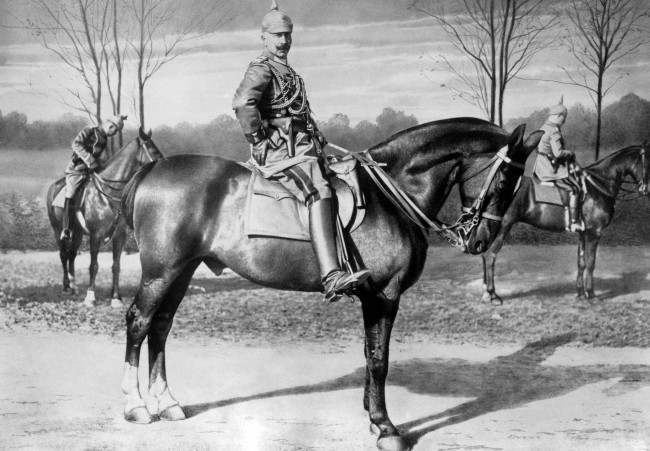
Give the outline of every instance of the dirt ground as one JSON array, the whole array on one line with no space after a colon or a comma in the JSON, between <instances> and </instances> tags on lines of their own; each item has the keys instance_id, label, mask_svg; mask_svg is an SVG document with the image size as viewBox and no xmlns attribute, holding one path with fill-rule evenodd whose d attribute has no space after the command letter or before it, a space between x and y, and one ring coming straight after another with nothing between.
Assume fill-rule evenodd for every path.
<instances>
[{"instance_id":1,"label":"dirt ground","mask_svg":"<svg viewBox=\"0 0 650 451\"><path fill-rule=\"evenodd\" d=\"M160 421L145 426L129 424L122 417L123 399L120 386L124 347L124 311L109 307L110 256L101 255L97 306L82 307L83 292L74 297L61 295L58 259L55 253L11 253L0 256L0 448L55 449L376 450L362 405L363 361L359 304L324 305L317 294L299 294L263 289L230 274L217 278L201 267L178 313L168 346L168 370L171 387L189 418L175 423ZM575 248L568 246L546 248L506 247L497 265L497 288L507 303L499 308L480 303L481 271L478 259L433 247L421 280L404 295L393 335L387 393L388 412L416 450L517 449L641 450L650 448L650 339L647 327L650 316L650 248L601 248L595 283L601 302L578 303L573 294ZM137 254L123 258L124 299L133 295L139 276ZM87 279L87 255L82 255L77 266L82 287ZM146 387L145 364L140 381Z\"/></svg>"},{"instance_id":2,"label":"dirt ground","mask_svg":"<svg viewBox=\"0 0 650 451\"><path fill-rule=\"evenodd\" d=\"M369 434L367 417L362 408L362 355L360 342L334 351L325 343L318 345L245 346L229 343L199 344L178 339L169 345L169 377L173 392L183 404L189 419L173 423L161 421L148 425L133 425L122 420L122 396L119 388L123 345L107 337L60 333L0 334L2 432L0 448L82 449L347 450L376 450L374 437ZM473 345L395 344L386 397L392 418L419 450L502 449L643 450L650 445L650 351L636 348L578 348L564 345L569 337L559 336L525 346L482 347Z\"/></svg>"}]
</instances>

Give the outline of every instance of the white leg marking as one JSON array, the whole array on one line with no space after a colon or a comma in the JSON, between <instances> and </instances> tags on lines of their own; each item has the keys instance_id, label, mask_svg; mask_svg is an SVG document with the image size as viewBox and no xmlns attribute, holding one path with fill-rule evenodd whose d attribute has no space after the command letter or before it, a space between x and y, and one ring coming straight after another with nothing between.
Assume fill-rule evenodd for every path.
<instances>
[{"instance_id":1,"label":"white leg marking","mask_svg":"<svg viewBox=\"0 0 650 451\"><path fill-rule=\"evenodd\" d=\"M89 307L93 306L96 299L95 300L95 295L94 291L89 289L88 291L87 289L87 293L83 302L83 304Z\"/></svg>"},{"instance_id":2,"label":"white leg marking","mask_svg":"<svg viewBox=\"0 0 650 451\"><path fill-rule=\"evenodd\" d=\"M145 407L145 403L140 394L138 380L138 367L130 365L128 362L125 362L123 377L121 385L122 390L125 395L125 407L124 412L127 413L138 407Z\"/></svg>"}]
</instances>

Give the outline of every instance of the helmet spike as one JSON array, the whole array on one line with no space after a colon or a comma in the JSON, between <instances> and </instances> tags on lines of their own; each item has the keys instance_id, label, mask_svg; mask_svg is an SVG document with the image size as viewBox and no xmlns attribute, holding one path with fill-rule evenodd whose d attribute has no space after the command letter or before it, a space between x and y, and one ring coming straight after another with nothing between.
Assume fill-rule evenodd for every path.
<instances>
[{"instance_id":1,"label":"helmet spike","mask_svg":"<svg viewBox=\"0 0 650 451\"><path fill-rule=\"evenodd\" d=\"M561 105L563 105L563 96L562 94L558 104Z\"/></svg>"},{"instance_id":2,"label":"helmet spike","mask_svg":"<svg viewBox=\"0 0 650 451\"><path fill-rule=\"evenodd\" d=\"M279 10L279 7L276 0L271 0L271 10Z\"/></svg>"}]
</instances>

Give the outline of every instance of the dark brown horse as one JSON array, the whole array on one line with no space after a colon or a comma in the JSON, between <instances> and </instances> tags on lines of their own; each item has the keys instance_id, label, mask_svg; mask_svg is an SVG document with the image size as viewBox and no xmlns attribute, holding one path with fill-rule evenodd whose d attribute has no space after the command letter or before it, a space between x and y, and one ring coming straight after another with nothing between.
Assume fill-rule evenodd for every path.
<instances>
[{"instance_id":1,"label":"dark brown horse","mask_svg":"<svg viewBox=\"0 0 650 451\"><path fill-rule=\"evenodd\" d=\"M243 213L251 172L235 162L209 156L183 155L163 160L149 166L133 179L123 199L125 215L132 218L142 266L142 279L134 300L127 313L127 341L122 389L126 396L125 417L128 421L146 423L153 420L140 394L137 377L141 344L148 335L149 359L149 392L158 402L158 418L174 420L185 418L183 410L171 394L166 380L165 345L173 318L197 266L203 262L218 275L226 266L245 278L268 287L313 292L322 290L317 264L310 243L276 238L250 238L244 234ZM387 372L390 334L399 306L400 295L418 279L424 264L428 246L426 232L408 220L377 188L363 171L359 180L366 195L367 212L364 222L350 235L351 247L372 276L359 290L366 336L365 351L367 370L364 404L372 424L379 431L378 447L385 449L405 450L409 447L387 415L384 389ZM508 145L507 156L522 164L542 136L537 131L523 141L523 125L510 135L498 127L480 120L463 118L425 124L400 133L368 151L374 160L386 164L388 174L430 219L435 217L454 183L466 174L479 173L486 160L474 158ZM494 215L502 215L514 195L514 186L522 171L510 164L502 164L487 190L483 210ZM467 240L468 250L485 249L500 227L497 221L482 218Z\"/></svg>"},{"instance_id":2,"label":"dark brown horse","mask_svg":"<svg viewBox=\"0 0 650 451\"><path fill-rule=\"evenodd\" d=\"M638 187L638 194L648 195L648 175L649 171L646 144L639 146L631 146L617 151L585 168L587 179L587 191L582 206L582 213L586 231L579 233L578 259L578 272L576 286L578 299L596 299L593 284L593 274L598 244L603 231L609 224L613 218L616 199L626 178L631 178ZM483 300L499 306L503 302L500 296L496 293L494 283L494 269L496 258L512 226L518 222L523 222L548 231L565 232L565 215L563 206L535 202L532 181L529 177L524 177L514 200L504 216L502 228L487 252L482 255L484 272L484 287Z\"/></svg>"},{"instance_id":3,"label":"dark brown horse","mask_svg":"<svg viewBox=\"0 0 650 451\"><path fill-rule=\"evenodd\" d=\"M161 159L162 155L151 139L151 132L147 134L140 130L139 135L103 163L100 170L90 176L80 208L75 220L71 220L72 238L69 242L63 242L60 238L63 208L53 206L54 199L65 184L65 179L60 179L53 183L48 190L46 202L48 215L57 243L63 270L63 292L77 293L75 278L75 259L84 234L89 235L90 255L89 286L83 303L91 307L95 300L95 280L98 269L97 256L101 245L112 238L113 258L113 277L111 306L118 308L122 306L119 288L120 258L126 239L126 225L120 213L120 203L122 192L126 184L136 172L146 164Z\"/></svg>"}]
</instances>

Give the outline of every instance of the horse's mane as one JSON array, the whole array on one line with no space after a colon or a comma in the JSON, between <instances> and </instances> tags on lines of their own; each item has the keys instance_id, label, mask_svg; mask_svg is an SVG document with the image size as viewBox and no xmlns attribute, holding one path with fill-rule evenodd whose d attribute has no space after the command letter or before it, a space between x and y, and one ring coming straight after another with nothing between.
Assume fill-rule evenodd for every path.
<instances>
[{"instance_id":1,"label":"horse's mane","mask_svg":"<svg viewBox=\"0 0 650 451\"><path fill-rule=\"evenodd\" d=\"M618 150L584 167L584 169L589 170L596 170L600 169L600 165L610 159L612 159L627 151L638 149L642 146L638 145L632 145Z\"/></svg>"},{"instance_id":2,"label":"horse's mane","mask_svg":"<svg viewBox=\"0 0 650 451\"><path fill-rule=\"evenodd\" d=\"M496 125L490 122L481 119L469 117L460 117L428 122L403 130L391 136L385 140L369 148L368 150L374 158L391 166L412 155L413 152L421 150L423 146L428 145L435 141L435 135L438 134L442 136L449 131L449 126L465 126L469 129L479 127L502 133L507 137L507 132ZM444 154L456 149L450 149L442 146L431 150L435 153Z\"/></svg>"}]
</instances>

